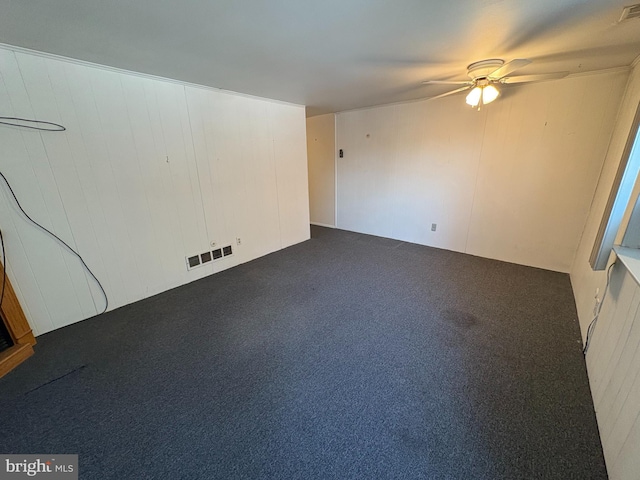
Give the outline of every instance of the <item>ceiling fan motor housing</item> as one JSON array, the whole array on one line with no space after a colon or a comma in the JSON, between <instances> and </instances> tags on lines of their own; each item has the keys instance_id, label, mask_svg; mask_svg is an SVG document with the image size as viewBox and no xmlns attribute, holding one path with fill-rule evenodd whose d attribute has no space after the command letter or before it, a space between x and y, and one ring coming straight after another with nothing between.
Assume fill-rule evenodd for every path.
<instances>
[{"instance_id":1,"label":"ceiling fan motor housing","mask_svg":"<svg viewBox=\"0 0 640 480\"><path fill-rule=\"evenodd\" d=\"M498 59L489 59L472 63L467 67L468 75L471 79L475 81L479 79L484 79L491 73L497 69L504 65L504 60Z\"/></svg>"}]
</instances>

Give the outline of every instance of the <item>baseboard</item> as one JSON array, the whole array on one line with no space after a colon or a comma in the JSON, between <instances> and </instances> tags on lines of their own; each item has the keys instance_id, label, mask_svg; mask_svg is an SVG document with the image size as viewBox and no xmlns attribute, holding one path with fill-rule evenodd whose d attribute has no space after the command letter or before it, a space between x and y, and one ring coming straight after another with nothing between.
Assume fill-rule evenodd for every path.
<instances>
[{"instance_id":1,"label":"baseboard","mask_svg":"<svg viewBox=\"0 0 640 480\"><path fill-rule=\"evenodd\" d=\"M331 225L322 223L314 222L310 222L311 226L312 225L329 228L336 228L336 226L335 225Z\"/></svg>"}]
</instances>

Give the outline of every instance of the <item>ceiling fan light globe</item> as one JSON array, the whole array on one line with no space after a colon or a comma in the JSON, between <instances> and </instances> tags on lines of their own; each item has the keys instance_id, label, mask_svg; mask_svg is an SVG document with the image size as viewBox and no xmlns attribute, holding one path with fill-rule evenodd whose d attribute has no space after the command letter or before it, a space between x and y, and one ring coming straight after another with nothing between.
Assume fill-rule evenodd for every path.
<instances>
[{"instance_id":1,"label":"ceiling fan light globe","mask_svg":"<svg viewBox=\"0 0 640 480\"><path fill-rule=\"evenodd\" d=\"M487 104L492 102L498 97L500 93L498 89L493 85L489 85L482 89L482 100L483 104Z\"/></svg>"},{"instance_id":2,"label":"ceiling fan light globe","mask_svg":"<svg viewBox=\"0 0 640 480\"><path fill-rule=\"evenodd\" d=\"M471 106L474 107L478 106L480 99L481 98L483 89L481 87L475 86L469 93L466 97L466 103Z\"/></svg>"}]
</instances>

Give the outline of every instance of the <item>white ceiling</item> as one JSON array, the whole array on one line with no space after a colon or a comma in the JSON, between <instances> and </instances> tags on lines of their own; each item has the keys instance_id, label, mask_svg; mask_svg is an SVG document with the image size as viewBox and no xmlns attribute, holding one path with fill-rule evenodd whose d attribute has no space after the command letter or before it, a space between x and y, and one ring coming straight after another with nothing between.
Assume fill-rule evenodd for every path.
<instances>
[{"instance_id":1,"label":"white ceiling","mask_svg":"<svg viewBox=\"0 0 640 480\"><path fill-rule=\"evenodd\" d=\"M421 85L423 79L464 79L467 64L486 58L530 58L534 62L516 73L527 74L567 71L575 73L630 65L640 53L640 18L617 24L623 7L634 0L316 0L0 0L0 42L116 67L259 96L307 105L307 115L312 115L432 96L447 90L447 86Z\"/></svg>"}]
</instances>

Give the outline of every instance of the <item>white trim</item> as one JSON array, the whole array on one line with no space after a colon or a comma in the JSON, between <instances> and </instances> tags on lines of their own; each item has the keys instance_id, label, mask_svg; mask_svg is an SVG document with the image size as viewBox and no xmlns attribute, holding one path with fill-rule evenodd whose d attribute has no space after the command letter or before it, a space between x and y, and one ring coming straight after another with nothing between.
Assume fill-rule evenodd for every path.
<instances>
[{"instance_id":1,"label":"white trim","mask_svg":"<svg viewBox=\"0 0 640 480\"><path fill-rule=\"evenodd\" d=\"M614 195L613 201L609 198L606 206L611 210L603 212L603 218L591 253L590 264L593 270L604 270L608 265L611 251L613 247L627 209L630 204L635 183L640 167L640 155L637 150L640 144L640 105L638 105L630 129L615 177L610 195Z\"/></svg>"},{"instance_id":2,"label":"white trim","mask_svg":"<svg viewBox=\"0 0 640 480\"><path fill-rule=\"evenodd\" d=\"M624 72L629 72L631 68L630 66L618 66L620 67L615 67L604 69L587 71L574 73L567 76L559 79L554 80L560 80L564 79L580 77L592 75L596 75L613 73ZM553 81L553 79L552 79L548 81Z\"/></svg>"},{"instance_id":3,"label":"white trim","mask_svg":"<svg viewBox=\"0 0 640 480\"><path fill-rule=\"evenodd\" d=\"M0 43L0 49L11 51L17 53L22 53L65 62L83 66L95 68L121 74L126 74L143 78L166 82L184 86L220 92L232 95L275 103L304 108L306 109L305 105L243 93L216 87L192 83L176 79L124 69L92 62L40 51L8 44Z\"/></svg>"},{"instance_id":4,"label":"white trim","mask_svg":"<svg viewBox=\"0 0 640 480\"><path fill-rule=\"evenodd\" d=\"M311 225L323 227L330 228L336 228L336 226L335 225L331 225L317 222L310 222Z\"/></svg>"},{"instance_id":5,"label":"white trim","mask_svg":"<svg viewBox=\"0 0 640 480\"><path fill-rule=\"evenodd\" d=\"M614 246L613 249L617 257L626 268L638 285L640 285L640 250L633 248L618 246Z\"/></svg>"}]
</instances>

